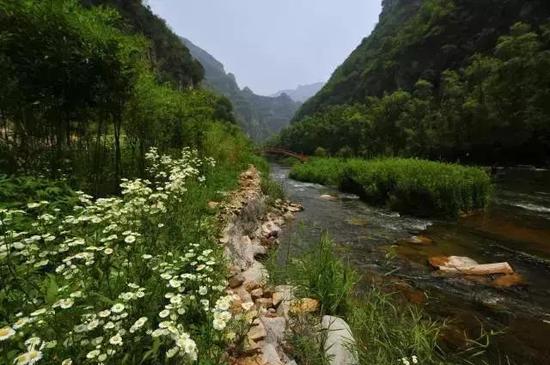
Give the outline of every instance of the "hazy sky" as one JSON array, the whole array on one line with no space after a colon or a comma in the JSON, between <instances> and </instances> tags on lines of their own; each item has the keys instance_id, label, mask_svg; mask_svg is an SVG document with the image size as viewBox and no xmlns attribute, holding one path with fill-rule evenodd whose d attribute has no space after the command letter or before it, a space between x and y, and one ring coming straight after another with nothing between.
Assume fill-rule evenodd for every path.
<instances>
[{"instance_id":1,"label":"hazy sky","mask_svg":"<svg viewBox=\"0 0 550 365\"><path fill-rule=\"evenodd\" d=\"M147 0L154 12L164 18L176 33L189 39L215 57L225 65L226 70L235 74L241 87L248 86L258 94L270 94L283 89L293 88L300 84L307 84L327 80L338 65L342 63L352 50L356 48L360 41L371 32L378 19L381 8L381 0Z\"/></svg>"}]
</instances>

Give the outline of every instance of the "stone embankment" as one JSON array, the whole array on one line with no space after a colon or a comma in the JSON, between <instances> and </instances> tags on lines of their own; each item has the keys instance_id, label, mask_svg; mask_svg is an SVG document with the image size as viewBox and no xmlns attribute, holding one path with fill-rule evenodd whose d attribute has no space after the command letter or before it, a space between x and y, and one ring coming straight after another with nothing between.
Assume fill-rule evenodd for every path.
<instances>
[{"instance_id":1,"label":"stone embankment","mask_svg":"<svg viewBox=\"0 0 550 365\"><path fill-rule=\"evenodd\" d=\"M291 365L296 363L285 351L285 336L291 325L293 315L318 312L320 302L309 298L296 299L291 286L271 287L268 283L268 272L260 260L267 255L269 249L277 245L280 232L285 223L293 218L295 214L303 209L299 204L279 200L269 207L261 189L261 177L256 168L251 167L240 175L240 188L232 193L231 198L221 206L220 218L225 225L219 241L223 244L226 256L231 265L228 291L235 295L232 309L233 315L242 317L247 326L247 332L231 352L233 365ZM332 357L339 360L331 363L342 365L351 365L345 346L341 345L342 341L349 341L351 334L345 322L331 317L323 320L323 326L331 328L331 352L338 352Z\"/></svg>"}]
</instances>

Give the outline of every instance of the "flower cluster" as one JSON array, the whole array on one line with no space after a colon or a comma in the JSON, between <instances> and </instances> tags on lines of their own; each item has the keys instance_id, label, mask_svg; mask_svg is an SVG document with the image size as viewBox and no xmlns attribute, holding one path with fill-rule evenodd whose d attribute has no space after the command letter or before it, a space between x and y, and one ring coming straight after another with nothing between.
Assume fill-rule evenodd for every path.
<instances>
[{"instance_id":1,"label":"flower cluster","mask_svg":"<svg viewBox=\"0 0 550 365\"><path fill-rule=\"evenodd\" d=\"M178 224L190 183L200 186L205 182L204 170L215 165L213 159L200 159L196 152L187 149L177 158L159 154L155 148L147 153L149 179L122 180L121 196L96 199L82 192L78 193L78 203L69 214L53 209L47 201L29 203L26 210L0 210L0 272L4 286L0 290L0 303L9 315L0 319L0 349L17 365L36 364L99 364L139 363L147 359L153 363L163 362L167 359L179 357L178 363L189 363L199 360L202 351L196 343L216 345L232 319L229 310L232 298L224 295L225 287L223 255L215 242L207 237L194 244L184 243L181 238L185 233ZM197 336L203 336L205 326L212 328L213 338L197 340ZM207 223L198 218L195 226L202 231Z\"/></svg>"},{"instance_id":2,"label":"flower cluster","mask_svg":"<svg viewBox=\"0 0 550 365\"><path fill-rule=\"evenodd\" d=\"M416 355L412 355L410 359L408 357L404 357L399 360L400 363L404 365L411 365L411 363L414 364L419 364L419 363L418 359Z\"/></svg>"}]
</instances>

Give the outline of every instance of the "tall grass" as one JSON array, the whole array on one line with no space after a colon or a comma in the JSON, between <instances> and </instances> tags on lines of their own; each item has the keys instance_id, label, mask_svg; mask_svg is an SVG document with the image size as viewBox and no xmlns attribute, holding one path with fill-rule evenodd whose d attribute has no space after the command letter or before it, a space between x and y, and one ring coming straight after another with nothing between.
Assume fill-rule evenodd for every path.
<instances>
[{"instance_id":1,"label":"tall grass","mask_svg":"<svg viewBox=\"0 0 550 365\"><path fill-rule=\"evenodd\" d=\"M291 177L298 180L338 186L342 190L356 193L367 202L378 205L385 205L392 210L422 216L456 216L460 213L483 209L487 206L491 191L491 181L489 175L480 168L416 159L387 158L374 160L321 158L311 160L305 164L295 165L292 170Z\"/></svg>"},{"instance_id":2,"label":"tall grass","mask_svg":"<svg viewBox=\"0 0 550 365\"><path fill-rule=\"evenodd\" d=\"M431 319L418 307L397 300L394 294L389 294L373 286L359 286L359 276L355 270L335 255L333 248L334 244L328 236L324 235L316 245L284 264L272 262L268 264L273 284L289 284L296 288L297 296L314 298L320 301L320 315L327 314L337 316L346 320L350 326L355 340L354 349L358 354L359 365L375 365L405 364L404 358L411 364L415 363L413 359L419 364L451 365L480 363L483 352L480 346L456 353L444 353L438 345L439 335L446 324ZM287 340L291 345L292 355L297 359L305 359L305 364L324 364L327 359L323 354L323 331L319 331L318 323L309 316L295 318ZM314 359L318 362L308 362L307 359ZM477 357L478 362L473 362L472 357Z\"/></svg>"}]
</instances>

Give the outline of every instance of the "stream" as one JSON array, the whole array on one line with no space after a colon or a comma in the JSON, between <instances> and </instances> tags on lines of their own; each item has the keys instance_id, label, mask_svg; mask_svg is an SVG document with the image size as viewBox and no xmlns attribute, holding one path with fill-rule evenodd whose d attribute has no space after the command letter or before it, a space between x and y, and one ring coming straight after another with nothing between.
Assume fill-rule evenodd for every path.
<instances>
[{"instance_id":1,"label":"stream","mask_svg":"<svg viewBox=\"0 0 550 365\"><path fill-rule=\"evenodd\" d=\"M464 332L471 338L477 338L482 330L499 332L491 340L486 356L490 364L541 364L550 364L550 171L530 168L499 169L494 177L495 190L489 207L486 212L452 221L429 220L400 215L382 208L369 206L353 195L341 193L332 188L315 184L299 182L288 178L289 168L272 163L272 177L282 184L289 199L302 204L305 208L288 227L281 238L281 251L289 256L317 241L323 232L328 232L337 244L337 252L354 266L368 282L389 283L410 302L423 306L433 319L450 319L449 329L445 331L444 342L454 347L460 346L464 341ZM486 282L477 282L461 277L444 277L436 275L428 263L429 256L469 256L480 263L508 262L522 278L522 284L510 287L498 287ZM433 243L423 244L408 242L415 235L426 237ZM336 200L326 200L319 198L325 194L335 196Z\"/></svg>"}]
</instances>

